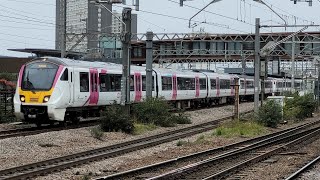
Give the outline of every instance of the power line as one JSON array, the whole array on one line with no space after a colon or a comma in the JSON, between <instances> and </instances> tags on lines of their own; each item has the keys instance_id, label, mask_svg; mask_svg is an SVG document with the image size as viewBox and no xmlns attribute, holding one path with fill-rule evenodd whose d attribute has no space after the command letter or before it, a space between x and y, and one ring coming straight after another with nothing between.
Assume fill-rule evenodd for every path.
<instances>
[{"instance_id":1,"label":"power line","mask_svg":"<svg viewBox=\"0 0 320 180\"><path fill-rule=\"evenodd\" d=\"M296 16L276 6L266 0L263 0L269 3L270 4L272 4L272 8L273 7L289 15L298 18L296 19L301 19L303 21L309 21L309 20L302 18ZM257 8L262 9L269 12L273 12L269 9L263 8L259 6L249 3L245 1L244 1L246 4L251 5ZM287 17L287 15L281 13L277 13L282 16Z\"/></svg>"},{"instance_id":2,"label":"power line","mask_svg":"<svg viewBox=\"0 0 320 180\"><path fill-rule=\"evenodd\" d=\"M39 23L50 25L56 26L56 24L55 23L51 23L43 21L34 20L30 19L22 18L10 16L8 16L0 14L0 17L6 17L7 18L20 20L29 21ZM59 26L58 24L57 26Z\"/></svg>"},{"instance_id":3,"label":"power line","mask_svg":"<svg viewBox=\"0 0 320 180\"><path fill-rule=\"evenodd\" d=\"M53 6L57 6L54 4L40 2L31 1L27 0L29 1L17 0L10 0L12 2L12 1L17 2L29 4L44 5ZM10 1L8 0L6 0L8 1Z\"/></svg>"},{"instance_id":4,"label":"power line","mask_svg":"<svg viewBox=\"0 0 320 180\"><path fill-rule=\"evenodd\" d=\"M44 22L48 20L40 19L36 18L22 14L6 10L1 10L8 13L13 14L24 17L26 20L33 20L41 22ZM9 17L13 17L15 16L11 16Z\"/></svg>"},{"instance_id":5,"label":"power line","mask_svg":"<svg viewBox=\"0 0 320 180\"><path fill-rule=\"evenodd\" d=\"M4 35L9 36L19 37L23 38L32 39L44 41L51 42L55 42L57 41L53 41L48 39L44 39L35 37L31 37L18 35L11 34L5 33L0 32L0 35Z\"/></svg>"},{"instance_id":6,"label":"power line","mask_svg":"<svg viewBox=\"0 0 320 180\"><path fill-rule=\"evenodd\" d=\"M205 12L216 15L222 17L236 21L246 24L253 26L256 26L253 24L242 21L239 20L235 18L227 16L212 12L207 10L203 10L203 12ZM184 6L194 9L201 10L201 8L199 8L192 6L184 4ZM179 3L172 0L168 0L168 1L179 4Z\"/></svg>"},{"instance_id":7,"label":"power line","mask_svg":"<svg viewBox=\"0 0 320 180\"><path fill-rule=\"evenodd\" d=\"M15 12L19 11L17 12L22 12L28 14L34 15L38 17L39 17L39 14L37 14L30 12L25 11L18 9L13 8L5 6L0 4L0 6L7 9L12 10L11 12L16 14L20 14ZM55 17L47 16L46 16L42 14L41 13L41 17L46 17L51 19L55 19ZM25 15L24 15L22 16L29 17ZM33 19L38 19L36 18L35 18Z\"/></svg>"},{"instance_id":8,"label":"power line","mask_svg":"<svg viewBox=\"0 0 320 180\"><path fill-rule=\"evenodd\" d=\"M39 28L33 27L35 28L29 27L16 26L12 26L2 25L1 28L11 28L26 29L37 30L50 31L54 30L54 28L50 29ZM0 20L1 22L1 18Z\"/></svg>"},{"instance_id":9,"label":"power line","mask_svg":"<svg viewBox=\"0 0 320 180\"><path fill-rule=\"evenodd\" d=\"M21 44L25 44L26 45L27 44L41 46L46 45L44 44L40 44L30 43L26 43L19 41L17 41L10 39L11 40L7 39L0 38L0 40L5 41L17 43Z\"/></svg>"},{"instance_id":10,"label":"power line","mask_svg":"<svg viewBox=\"0 0 320 180\"><path fill-rule=\"evenodd\" d=\"M31 25L44 27L43 26L42 24L28 23L24 21L21 22L21 21L8 20L4 19L0 19L0 21L8 22L12 23L23 24ZM48 25L46 26L49 27L54 27L56 26Z\"/></svg>"},{"instance_id":11,"label":"power line","mask_svg":"<svg viewBox=\"0 0 320 180\"><path fill-rule=\"evenodd\" d=\"M191 20L194 22L204 24L210 25L223 28L233 30L244 33L249 33L247 32L236 29L231 28L227 25L210 22L202 21ZM160 16L167 17L171 18L176 19L187 21L188 21L190 20L182 17L173 16L165 14L164 14L153 12L142 10L141 9L138 11L136 12L143 12L145 13L152 14ZM112 5L116 7L122 7L120 6Z\"/></svg>"}]
</instances>

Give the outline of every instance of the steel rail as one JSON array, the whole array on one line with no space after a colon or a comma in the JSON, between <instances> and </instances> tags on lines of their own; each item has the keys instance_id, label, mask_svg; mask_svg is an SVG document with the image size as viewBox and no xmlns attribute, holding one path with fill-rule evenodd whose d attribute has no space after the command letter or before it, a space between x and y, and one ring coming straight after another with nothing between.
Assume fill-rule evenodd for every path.
<instances>
[{"instance_id":1,"label":"steel rail","mask_svg":"<svg viewBox=\"0 0 320 180\"><path fill-rule=\"evenodd\" d=\"M256 163L273 155L287 149L289 147L297 144L303 142L301 141L309 140L312 138L316 137L314 136L319 136L320 130L319 128L316 128L309 132L305 135L286 144L276 148L272 150L259 155L246 161L240 163L230 168L218 173L208 177L204 178L204 180L215 179L219 178L217 177L222 177L238 169L240 169L245 166L247 166L253 163Z\"/></svg>"},{"instance_id":2,"label":"steel rail","mask_svg":"<svg viewBox=\"0 0 320 180\"><path fill-rule=\"evenodd\" d=\"M183 175L185 174L190 174L190 172L198 170L201 170L201 167L203 167L211 163L219 161L219 162L223 160L237 156L239 156L242 154L253 151L253 150L275 144L280 142L289 140L293 138L299 137L308 133L313 132L316 130L320 129L319 127L313 129L301 132L296 133L292 135L289 133L282 135L281 134L274 137L269 138L269 139L258 142L248 146L233 150L234 151L227 152L223 154L192 164L190 164L181 168L176 169L161 175L151 178L149 179L162 179L183 178L187 178ZM226 173L230 171L229 169L228 171L224 171L213 176L211 177L220 178L221 175ZM234 170L234 167L231 169Z\"/></svg>"},{"instance_id":3,"label":"steel rail","mask_svg":"<svg viewBox=\"0 0 320 180\"><path fill-rule=\"evenodd\" d=\"M306 165L297 171L295 172L284 180L292 180L297 178L302 174L312 167L314 166L312 165L314 165L320 161L320 156L318 156L318 157L314 159Z\"/></svg>"},{"instance_id":4,"label":"steel rail","mask_svg":"<svg viewBox=\"0 0 320 180\"><path fill-rule=\"evenodd\" d=\"M117 144L87 151L73 154L66 156L51 159L43 161L3 170L0 171L0 179L17 179L35 177L33 176L49 173L82 164L106 158L118 156L118 155L157 145L193 135L208 131L218 126L220 122L224 121L233 117L234 116L228 116L223 118L222 118L208 122L172 131L171 131L156 135ZM247 111L246 114L253 111Z\"/></svg>"},{"instance_id":5,"label":"steel rail","mask_svg":"<svg viewBox=\"0 0 320 180\"><path fill-rule=\"evenodd\" d=\"M295 127L290 128L274 133L272 133L255 138L235 143L229 145L211 149L196 153L180 157L165 161L138 168L118 173L110 175L103 177L97 178L97 180L108 179L124 179L127 177L132 177L137 175L138 174L147 174L151 171L160 171L159 169L167 168L176 164L180 162L189 162L193 159L199 159L199 157L206 156L218 153L218 152L225 151L232 149L244 147L257 142L258 141L264 141L273 137L290 133L293 133L298 131L302 129L313 125L317 123L320 123L320 121L316 121L314 122L308 123Z\"/></svg>"},{"instance_id":6,"label":"steel rail","mask_svg":"<svg viewBox=\"0 0 320 180\"><path fill-rule=\"evenodd\" d=\"M40 128L36 127L20 128L8 130L0 131L0 139L4 139L8 138L24 136L34 135L43 133L48 132L58 131L70 129L75 129L85 127L93 126L97 124L97 122L95 121L83 121L78 125L71 125L67 127L59 127L55 126L41 127Z\"/></svg>"}]
</instances>

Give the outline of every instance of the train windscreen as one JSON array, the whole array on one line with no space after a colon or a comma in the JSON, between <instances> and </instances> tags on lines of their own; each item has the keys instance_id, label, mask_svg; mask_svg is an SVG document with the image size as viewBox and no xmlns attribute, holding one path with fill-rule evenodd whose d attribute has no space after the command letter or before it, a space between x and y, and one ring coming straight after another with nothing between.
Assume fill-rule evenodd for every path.
<instances>
[{"instance_id":1,"label":"train windscreen","mask_svg":"<svg viewBox=\"0 0 320 180\"><path fill-rule=\"evenodd\" d=\"M37 63L32 63L27 65L25 68L22 79L22 89L25 90L30 90L34 91L39 90L50 90L52 86L58 67L57 65L45 62L35 62Z\"/></svg>"}]
</instances>

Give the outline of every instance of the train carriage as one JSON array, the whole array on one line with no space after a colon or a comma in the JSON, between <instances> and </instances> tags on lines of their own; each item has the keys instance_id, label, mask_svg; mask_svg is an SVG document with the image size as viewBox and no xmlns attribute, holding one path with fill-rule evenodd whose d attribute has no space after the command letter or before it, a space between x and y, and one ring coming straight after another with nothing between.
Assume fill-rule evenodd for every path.
<instances>
[{"instance_id":1,"label":"train carriage","mask_svg":"<svg viewBox=\"0 0 320 180\"><path fill-rule=\"evenodd\" d=\"M115 102L120 104L122 80L122 66L118 64L99 62L94 62L82 61L49 57L45 57L35 59L25 64L21 69L19 73L18 86L14 97L15 113L18 119L28 122L39 124L56 121L62 122L69 121L78 122L80 117L90 117L98 116L101 110ZM229 102L233 100L235 95L234 88L231 84L235 84L235 79L239 79L240 89L240 97L243 99L253 99L254 89L254 82L253 77L243 76L238 76L227 74L220 74L208 71L182 70L178 71L165 69L160 69L154 68L152 74L152 97L163 97L165 100L170 101L179 108L203 106L207 106ZM129 79L130 97L131 103L140 103L146 96L146 74L145 67L137 66L131 66L131 73ZM270 78L266 80L266 94L279 93L283 91L283 79ZM301 82L298 80L295 86L301 86Z\"/></svg>"}]
</instances>

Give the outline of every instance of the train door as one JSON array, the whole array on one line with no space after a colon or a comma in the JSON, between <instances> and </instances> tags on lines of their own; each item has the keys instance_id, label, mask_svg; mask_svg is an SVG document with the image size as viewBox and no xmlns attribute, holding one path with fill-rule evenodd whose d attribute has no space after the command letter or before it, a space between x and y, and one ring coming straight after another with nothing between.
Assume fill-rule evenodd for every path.
<instances>
[{"instance_id":1,"label":"train door","mask_svg":"<svg viewBox=\"0 0 320 180\"><path fill-rule=\"evenodd\" d=\"M99 86L98 71L97 69L90 69L90 91L89 104L92 105L97 105L99 98L99 93L98 88Z\"/></svg>"},{"instance_id":2,"label":"train door","mask_svg":"<svg viewBox=\"0 0 320 180\"><path fill-rule=\"evenodd\" d=\"M137 72L135 72L134 75L134 82L135 82L134 86L135 96L135 100L136 102L140 102L142 98L142 78L141 73Z\"/></svg>"},{"instance_id":3,"label":"train door","mask_svg":"<svg viewBox=\"0 0 320 180\"><path fill-rule=\"evenodd\" d=\"M216 94L218 98L220 95L220 80L218 76L216 79L216 86L217 94Z\"/></svg>"},{"instance_id":4,"label":"train door","mask_svg":"<svg viewBox=\"0 0 320 180\"><path fill-rule=\"evenodd\" d=\"M89 74L89 73L87 69L84 69L76 68L73 73L74 93L74 106L77 107L85 106L88 103L90 94Z\"/></svg>"},{"instance_id":5,"label":"train door","mask_svg":"<svg viewBox=\"0 0 320 180\"><path fill-rule=\"evenodd\" d=\"M73 79L74 77L73 72L74 74L73 69L74 68L70 67L68 68L69 72L69 76L68 80L69 88L69 98L70 96L69 100L69 104L73 104L74 102L74 88L75 90L74 85L74 79Z\"/></svg>"},{"instance_id":6,"label":"train door","mask_svg":"<svg viewBox=\"0 0 320 180\"><path fill-rule=\"evenodd\" d=\"M172 91L172 100L176 100L177 96L177 75L175 74L173 74L172 79L172 87L173 85L172 89L173 93Z\"/></svg>"},{"instance_id":7,"label":"train door","mask_svg":"<svg viewBox=\"0 0 320 180\"><path fill-rule=\"evenodd\" d=\"M236 84L235 79L236 78L232 77L230 79L230 85L235 85ZM236 86L230 86L231 92L231 96L234 96L235 95L235 91L234 87Z\"/></svg>"},{"instance_id":8,"label":"train door","mask_svg":"<svg viewBox=\"0 0 320 180\"><path fill-rule=\"evenodd\" d=\"M195 80L196 84L196 95L194 96L199 97L200 95L200 87L199 76L196 76Z\"/></svg>"}]
</instances>

